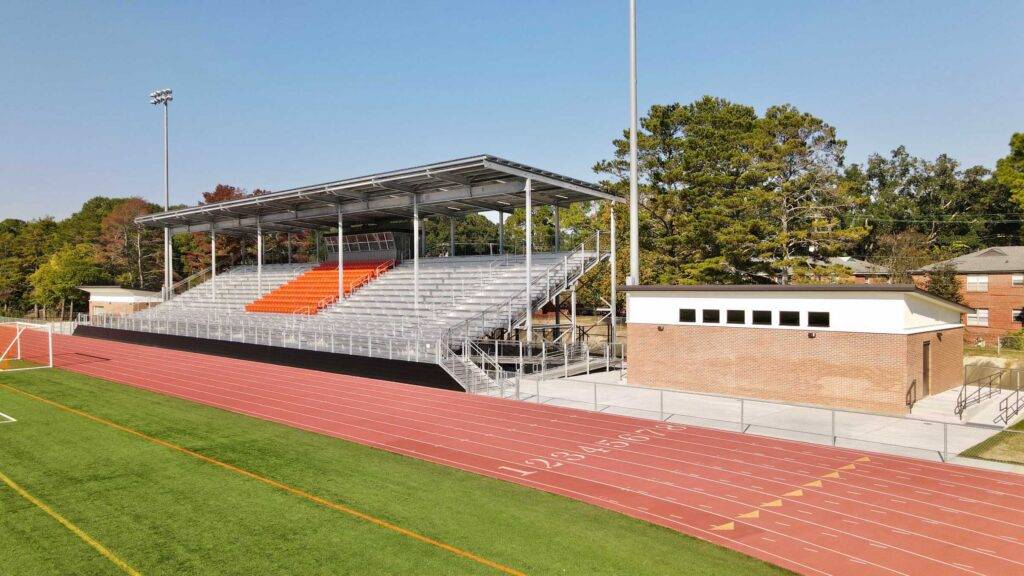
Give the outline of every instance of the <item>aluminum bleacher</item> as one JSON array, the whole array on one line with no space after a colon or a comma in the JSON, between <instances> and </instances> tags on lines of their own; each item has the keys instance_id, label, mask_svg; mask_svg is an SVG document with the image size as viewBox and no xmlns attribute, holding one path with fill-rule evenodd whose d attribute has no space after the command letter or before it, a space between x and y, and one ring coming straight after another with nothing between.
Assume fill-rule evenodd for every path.
<instances>
[{"instance_id":1,"label":"aluminum bleacher","mask_svg":"<svg viewBox=\"0 0 1024 576\"><path fill-rule=\"evenodd\" d=\"M598 241L582 245L569 252L533 254L530 289L526 291L527 264L523 255L420 258L418 276L409 260L389 270L377 270L376 277L342 300L328 304L316 313L251 312L251 304L271 293L289 294L280 288L313 271L332 276L317 280L318 290L332 283L337 292L336 268L324 267L316 271L317 264L264 265L261 278L253 266L235 267L153 308L126 316L95 316L79 320L91 326L392 359L437 363L467 388L487 385L487 372L472 364L482 358L458 353L472 340L510 334L522 325L529 314L575 284L580 277L607 257ZM293 312L304 304L285 300L277 310Z\"/></svg>"}]
</instances>

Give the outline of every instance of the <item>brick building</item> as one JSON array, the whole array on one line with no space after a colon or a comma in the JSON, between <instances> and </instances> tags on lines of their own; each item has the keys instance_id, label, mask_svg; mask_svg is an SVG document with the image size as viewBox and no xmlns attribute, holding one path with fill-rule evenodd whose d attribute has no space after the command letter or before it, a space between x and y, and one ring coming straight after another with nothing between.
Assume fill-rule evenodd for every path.
<instances>
[{"instance_id":1,"label":"brick building","mask_svg":"<svg viewBox=\"0 0 1024 576\"><path fill-rule=\"evenodd\" d=\"M627 306L628 383L635 385L893 413L907 413L908 390L918 399L962 384L963 342L961 315L973 311L920 290L911 285L872 285L851 284L803 286L626 286Z\"/></svg>"},{"instance_id":2,"label":"brick building","mask_svg":"<svg viewBox=\"0 0 1024 576\"><path fill-rule=\"evenodd\" d=\"M89 294L89 315L116 314L130 314L154 306L162 301L159 292L154 292L123 288L115 286L78 286L79 289Z\"/></svg>"},{"instance_id":3,"label":"brick building","mask_svg":"<svg viewBox=\"0 0 1024 576\"><path fill-rule=\"evenodd\" d=\"M890 271L887 267L848 256L828 257L827 262L833 265L840 265L849 269L855 283L862 284L880 284L889 283L891 275Z\"/></svg>"},{"instance_id":4,"label":"brick building","mask_svg":"<svg viewBox=\"0 0 1024 576\"><path fill-rule=\"evenodd\" d=\"M999 338L1022 328L1022 310L1024 306L1024 246L1002 246L987 248L962 256L930 265L925 267L915 275L915 282L922 283L928 271L944 266L951 266L956 270L965 304L976 310L966 317L965 337L968 343L996 346Z\"/></svg>"}]
</instances>

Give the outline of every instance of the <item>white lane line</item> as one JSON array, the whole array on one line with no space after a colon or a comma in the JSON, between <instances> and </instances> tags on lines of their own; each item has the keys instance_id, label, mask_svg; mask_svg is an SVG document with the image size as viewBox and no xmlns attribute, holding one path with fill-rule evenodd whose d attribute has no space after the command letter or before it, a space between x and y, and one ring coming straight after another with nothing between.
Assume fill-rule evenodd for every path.
<instances>
[{"instance_id":1,"label":"white lane line","mask_svg":"<svg viewBox=\"0 0 1024 576\"><path fill-rule=\"evenodd\" d=\"M16 419L4 413L0 412L0 424L5 424L16 423L17 421Z\"/></svg>"}]
</instances>

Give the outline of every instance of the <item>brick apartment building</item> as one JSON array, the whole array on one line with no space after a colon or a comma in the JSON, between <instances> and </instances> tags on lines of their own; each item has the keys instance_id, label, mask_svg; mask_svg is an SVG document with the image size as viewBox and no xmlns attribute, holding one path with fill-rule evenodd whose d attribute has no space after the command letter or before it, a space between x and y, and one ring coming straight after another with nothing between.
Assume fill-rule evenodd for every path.
<instances>
[{"instance_id":1,"label":"brick apartment building","mask_svg":"<svg viewBox=\"0 0 1024 576\"><path fill-rule=\"evenodd\" d=\"M923 281L927 272L945 265L951 266L956 270L965 304L975 310L966 317L965 339L970 344L997 345L998 338L1022 328L1022 310L1024 306L1024 246L1001 246L986 248L969 254L927 266L915 275L915 281L919 283Z\"/></svg>"},{"instance_id":2,"label":"brick apartment building","mask_svg":"<svg viewBox=\"0 0 1024 576\"><path fill-rule=\"evenodd\" d=\"M627 297L628 384L634 385L892 413L906 413L909 389L919 398L962 385L964 333L960 315L973 311L908 285L844 285L679 286L624 286Z\"/></svg>"},{"instance_id":3,"label":"brick apartment building","mask_svg":"<svg viewBox=\"0 0 1024 576\"><path fill-rule=\"evenodd\" d=\"M836 257L831 257L827 259L828 264L844 266L849 269L855 283L862 284L880 284L889 283L890 279L890 271L887 267L848 256L840 256Z\"/></svg>"}]
</instances>

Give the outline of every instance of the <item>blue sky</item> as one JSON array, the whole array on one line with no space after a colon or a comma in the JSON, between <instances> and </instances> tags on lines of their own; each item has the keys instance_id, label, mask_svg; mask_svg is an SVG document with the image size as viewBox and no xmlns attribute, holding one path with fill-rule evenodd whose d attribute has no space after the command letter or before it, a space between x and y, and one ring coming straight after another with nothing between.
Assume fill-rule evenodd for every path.
<instances>
[{"instance_id":1,"label":"blue sky","mask_svg":"<svg viewBox=\"0 0 1024 576\"><path fill-rule=\"evenodd\" d=\"M161 117L146 95L165 86L176 91L171 110L172 202L192 203L217 183L278 189L485 152L593 181L592 163L611 154L610 141L628 124L627 0L523 0L230 3L226 2L49 3L5 1L0 10L0 217L66 216L89 197L139 195L155 201L162 199ZM789 102L832 123L849 142L848 163L905 144L914 155L932 157L945 151L967 163L990 166L1006 152L1011 132L1024 130L1024 2L699 2L640 0L640 104L687 102L709 93L757 107Z\"/></svg>"}]
</instances>

